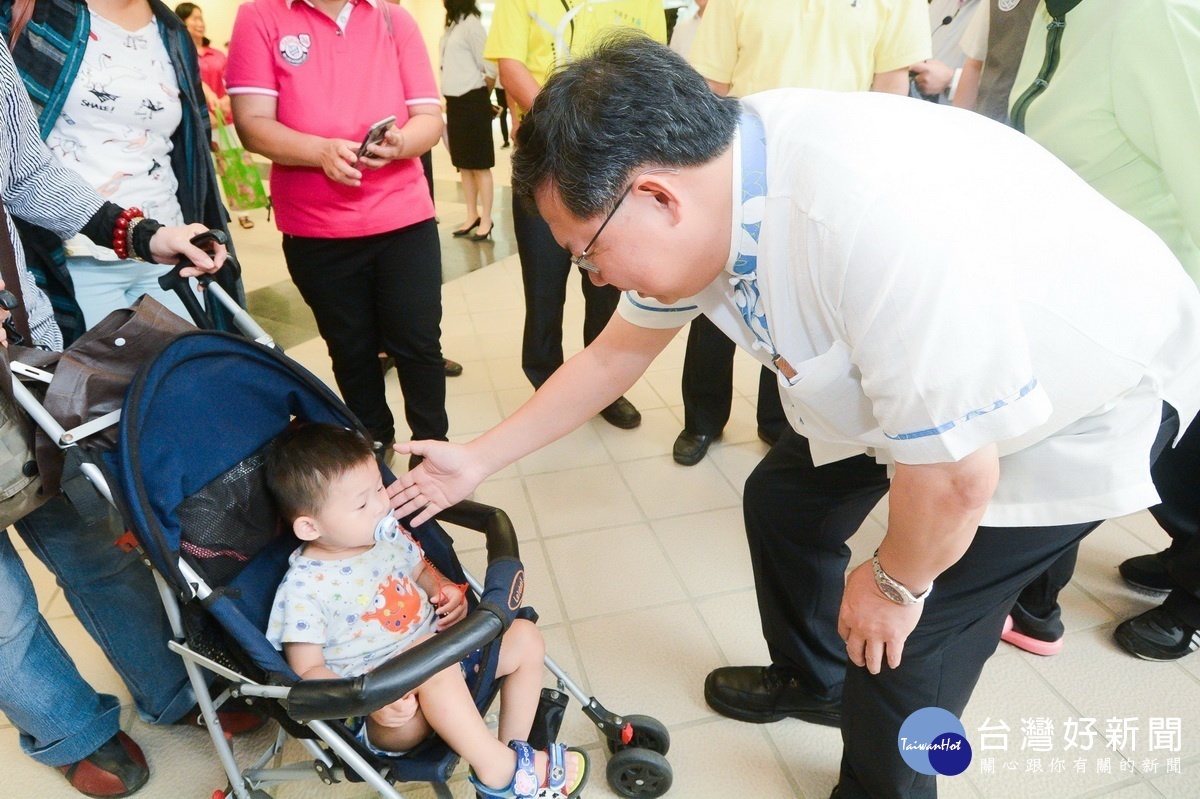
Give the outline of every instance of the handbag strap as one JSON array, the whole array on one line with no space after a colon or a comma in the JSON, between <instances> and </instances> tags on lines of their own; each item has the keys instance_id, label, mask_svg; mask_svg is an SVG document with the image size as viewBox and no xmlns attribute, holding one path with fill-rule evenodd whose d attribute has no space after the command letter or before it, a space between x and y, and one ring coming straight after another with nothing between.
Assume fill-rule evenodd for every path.
<instances>
[{"instance_id":1,"label":"handbag strap","mask_svg":"<svg viewBox=\"0 0 1200 799\"><path fill-rule=\"evenodd\" d=\"M15 50L16 42L31 18L34 10L35 0L14 0L11 13L9 47L10 51Z\"/></svg>"},{"instance_id":2,"label":"handbag strap","mask_svg":"<svg viewBox=\"0 0 1200 799\"><path fill-rule=\"evenodd\" d=\"M0 277L3 281L6 289L16 297L17 304L11 313L16 332L24 338L24 342L31 343L32 339L21 283L17 266L15 250L12 242L7 211L0 207Z\"/></svg>"}]
</instances>

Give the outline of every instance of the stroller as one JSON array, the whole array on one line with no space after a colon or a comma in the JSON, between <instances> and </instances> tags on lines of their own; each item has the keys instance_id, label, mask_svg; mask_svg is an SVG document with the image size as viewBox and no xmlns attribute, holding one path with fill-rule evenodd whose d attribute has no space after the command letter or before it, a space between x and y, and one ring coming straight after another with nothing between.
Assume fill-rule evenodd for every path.
<instances>
[{"instance_id":1,"label":"stroller","mask_svg":"<svg viewBox=\"0 0 1200 799\"><path fill-rule=\"evenodd\" d=\"M388 705L442 670L482 647L484 665L469 685L480 712L485 712L500 688L495 675L499 638L517 616L537 620L534 610L520 606L525 580L513 527L504 511L467 501L440 513L437 520L485 535L488 566L482 583L461 568L450 535L434 520L411 531L432 563L451 580L470 583L469 614L456 625L357 678L301 681L263 635L275 592L298 541L279 519L263 483L264 448L295 419L331 423L367 433L341 401L320 381L275 348L270 336L216 283L204 279L206 293L247 337L203 329L179 335L137 372L120 411L66 431L19 380L12 381L17 401L60 448L82 456L81 472L98 493L119 509L154 574L175 638L167 645L180 655L229 784L213 798L267 799L265 788L295 780L367 782L382 798L402 799L395 782L430 782L439 798L452 797L447 783L460 758L434 735L402 757L384 758L365 748L341 721ZM544 689L530 742L539 748L555 738L570 694L604 736L611 754L605 775L614 791L625 797L659 797L670 789L669 736L661 722L646 716L619 716L608 711L547 657L545 663L558 682L558 690ZM252 703L280 725L273 743L248 767L239 766L215 711L232 696ZM213 311L202 307L177 269L161 283L180 294L199 328L212 327ZM120 415L116 447L88 449L87 437ZM277 766L288 736L297 739L311 759ZM14 376L48 382L50 374L13 362ZM214 697L206 671L227 687ZM381 466L385 483L395 478Z\"/></svg>"}]
</instances>

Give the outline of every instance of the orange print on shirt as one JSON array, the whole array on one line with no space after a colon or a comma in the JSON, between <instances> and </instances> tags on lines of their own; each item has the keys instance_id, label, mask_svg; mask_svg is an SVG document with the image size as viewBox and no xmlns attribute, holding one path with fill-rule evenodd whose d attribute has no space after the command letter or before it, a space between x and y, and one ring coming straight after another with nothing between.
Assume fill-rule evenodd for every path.
<instances>
[{"instance_id":1,"label":"orange print on shirt","mask_svg":"<svg viewBox=\"0 0 1200 799\"><path fill-rule=\"evenodd\" d=\"M362 614L362 621L375 620L386 629L398 635L404 634L418 622L422 603L418 590L407 578L390 575L380 588L373 601L373 609Z\"/></svg>"}]
</instances>

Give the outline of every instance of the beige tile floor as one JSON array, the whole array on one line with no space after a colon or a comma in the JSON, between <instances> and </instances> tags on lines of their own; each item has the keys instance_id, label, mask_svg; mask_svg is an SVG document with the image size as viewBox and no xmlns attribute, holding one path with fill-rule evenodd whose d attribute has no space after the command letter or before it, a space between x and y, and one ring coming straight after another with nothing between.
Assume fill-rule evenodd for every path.
<instances>
[{"instance_id":1,"label":"beige tile floor","mask_svg":"<svg viewBox=\"0 0 1200 799\"><path fill-rule=\"evenodd\" d=\"M739 508L743 480L766 450L754 435L755 365L747 358L737 360L735 408L725 435L702 464L690 469L674 465L668 453L683 419L679 387L683 339L670 346L629 394L645 416L641 429L621 432L597 420L483 483L475 498L505 508L518 527L529 577L528 601L539 609L551 652L581 684L616 712L651 714L670 726L676 798L827 797L835 779L841 740L835 731L794 721L759 727L720 719L705 706L700 688L705 674L716 666L765 662ZM1194 799L1200 796L1200 656L1171 665L1142 663L1120 653L1110 639L1115 623L1151 604L1119 583L1115 567L1122 558L1159 549L1167 540L1148 515L1140 514L1107 523L1084 544L1075 581L1063 596L1068 633L1063 654L1044 660L1003 645L988 664L963 720L977 756L965 775L942 780L943 797L1077 797ZM467 440L497 422L531 395L518 363L522 300L517 259L508 257L448 282L444 290L446 352L465 364L466 374L447 383L453 439ZM207 797L225 781L202 731L152 728L135 718L127 693L72 615L50 576L30 557L43 610L86 676L97 688L124 697L124 725L146 749L155 773L139 796L151 799ZM74 797L58 773L37 765L19 753L16 731L0 720L1 797ZM286 281L276 234L260 211L255 231L236 231L251 292ZM1127 719L1139 728L1136 739L1114 754L1101 742L1087 752L1068 748L1062 732L1069 718L1094 717L1101 732L1109 719ZM602 777L604 750L597 735L572 702L562 738L588 747L599 770L585 796L612 797ZM317 786L305 784L277 790L279 798L369 796L361 785ZM857 564L883 534L887 502L874 512L852 543ZM321 341L313 339L290 348L289 354L329 381L329 366ZM1022 729L1038 717L1055 726L1050 751L1037 751L1031 738L1023 748ZM1181 718L1178 752L1150 735L1151 718ZM980 726L1002 722L1010 728L1006 750L982 752ZM567 348L580 348L581 301L572 287L567 306ZM438 205L444 231L462 220L463 206L445 198ZM460 546L469 567L480 570L483 553L469 537ZM455 174L438 154L438 187L451 186ZM244 760L264 736L237 743ZM472 797L463 780L455 779L455 797ZM410 796L428 798L429 790L414 786ZM390 398L399 411L399 390L393 385ZM506 182L502 159L498 182Z\"/></svg>"}]
</instances>

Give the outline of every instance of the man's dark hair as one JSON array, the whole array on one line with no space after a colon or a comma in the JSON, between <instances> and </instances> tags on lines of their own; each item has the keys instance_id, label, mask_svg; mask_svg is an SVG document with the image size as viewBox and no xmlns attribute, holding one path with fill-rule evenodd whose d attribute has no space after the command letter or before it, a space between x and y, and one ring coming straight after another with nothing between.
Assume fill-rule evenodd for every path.
<instances>
[{"instance_id":1,"label":"man's dark hair","mask_svg":"<svg viewBox=\"0 0 1200 799\"><path fill-rule=\"evenodd\" d=\"M519 127L512 165L512 190L528 199L549 180L567 209L577 218L587 219L611 210L639 169L662 167L684 168L704 164L719 156L732 142L739 114L739 101L712 93L705 80L679 55L640 32L626 29L607 35L591 54L550 75Z\"/></svg>"},{"instance_id":2,"label":"man's dark hair","mask_svg":"<svg viewBox=\"0 0 1200 799\"><path fill-rule=\"evenodd\" d=\"M290 522L302 515L316 515L327 500L330 483L349 471L369 461L375 462L371 443L352 430L325 423L305 423L292 426L276 437L268 450L265 463L265 479L267 487L276 502L282 516Z\"/></svg>"},{"instance_id":3,"label":"man's dark hair","mask_svg":"<svg viewBox=\"0 0 1200 799\"><path fill-rule=\"evenodd\" d=\"M459 21L464 19L468 16L473 16L480 17L481 13L476 4L475 0L443 0L446 11L446 27L448 28Z\"/></svg>"}]
</instances>

